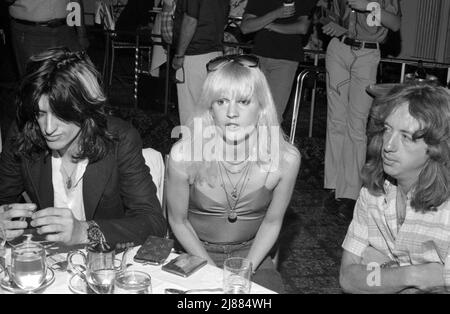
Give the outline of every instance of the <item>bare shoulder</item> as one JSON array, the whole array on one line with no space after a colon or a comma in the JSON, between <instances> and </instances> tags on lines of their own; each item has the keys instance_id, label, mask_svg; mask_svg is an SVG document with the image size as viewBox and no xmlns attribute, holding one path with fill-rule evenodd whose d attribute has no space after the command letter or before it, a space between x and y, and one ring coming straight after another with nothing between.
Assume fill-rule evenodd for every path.
<instances>
[{"instance_id":1,"label":"bare shoulder","mask_svg":"<svg viewBox=\"0 0 450 314\"><path fill-rule=\"evenodd\" d=\"M290 146L287 146L283 153L282 159L283 161L287 166L287 168L292 167L297 167L300 165L301 159L301 154L299 150L294 146L292 145L288 145Z\"/></svg>"},{"instance_id":2,"label":"bare shoulder","mask_svg":"<svg viewBox=\"0 0 450 314\"><path fill-rule=\"evenodd\" d=\"M171 162L175 161L180 161L184 160L183 148L183 144L182 141L178 141L171 147L170 154L170 160Z\"/></svg>"},{"instance_id":3,"label":"bare shoulder","mask_svg":"<svg viewBox=\"0 0 450 314\"><path fill-rule=\"evenodd\" d=\"M170 152L169 165L169 169L176 169L182 173L186 173L186 168L188 160L189 161L186 150L186 146L185 146L183 141L177 141L172 147Z\"/></svg>"}]
</instances>

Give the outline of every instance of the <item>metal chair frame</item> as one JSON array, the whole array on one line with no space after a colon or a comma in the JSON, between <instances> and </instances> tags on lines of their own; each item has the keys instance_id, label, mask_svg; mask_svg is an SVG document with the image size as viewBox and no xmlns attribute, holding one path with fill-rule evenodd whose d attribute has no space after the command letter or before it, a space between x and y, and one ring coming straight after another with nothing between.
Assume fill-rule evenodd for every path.
<instances>
[{"instance_id":1,"label":"metal chair frame","mask_svg":"<svg viewBox=\"0 0 450 314\"><path fill-rule=\"evenodd\" d=\"M309 130L308 137L312 137L313 120L314 116L315 98L315 93L316 85L319 73L325 73L326 71L323 67L315 66L308 66L298 74L296 81L296 85L294 103L292 117L290 133L289 140L292 145L294 142L300 106L301 101L305 85L304 83L305 79L309 76L314 80L314 85L312 95L310 111Z\"/></svg>"}]
</instances>

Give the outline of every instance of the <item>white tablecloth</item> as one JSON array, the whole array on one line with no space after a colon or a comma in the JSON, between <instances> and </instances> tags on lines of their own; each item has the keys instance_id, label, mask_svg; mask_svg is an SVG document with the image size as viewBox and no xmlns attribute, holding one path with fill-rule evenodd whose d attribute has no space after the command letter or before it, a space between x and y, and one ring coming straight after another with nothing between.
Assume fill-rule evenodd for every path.
<instances>
[{"instance_id":1,"label":"white tablecloth","mask_svg":"<svg viewBox=\"0 0 450 314\"><path fill-rule=\"evenodd\" d=\"M207 264L192 275L186 278L169 273L161 270L161 266L144 265L134 262L133 258L136 252L139 247L134 247L127 256L127 263L133 263L128 269L140 270L150 274L152 282L152 288L153 294L163 294L165 288L173 288L186 290L189 289L209 289L222 288L223 270L217 267ZM72 274L66 271L55 270L55 279L52 284L40 293L49 294L69 294L73 293L69 287L69 281L72 277ZM252 283L251 290L251 294L274 294L275 292L265 288L255 283ZM176 257L179 254L171 253L166 261L168 261ZM120 259L122 254L115 256ZM212 293L206 291L203 293ZM204 292L197 292L200 294Z\"/></svg>"}]
</instances>

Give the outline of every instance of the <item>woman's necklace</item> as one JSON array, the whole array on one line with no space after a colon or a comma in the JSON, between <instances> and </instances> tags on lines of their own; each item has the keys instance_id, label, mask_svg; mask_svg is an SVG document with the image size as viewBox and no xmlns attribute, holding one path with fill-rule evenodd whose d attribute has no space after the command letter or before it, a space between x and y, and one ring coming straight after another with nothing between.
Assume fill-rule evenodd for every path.
<instances>
[{"instance_id":1,"label":"woman's necklace","mask_svg":"<svg viewBox=\"0 0 450 314\"><path fill-rule=\"evenodd\" d=\"M229 173L234 174L236 174L235 173L226 168L222 162L221 164L222 166L225 170L225 172L232 187L233 188L230 194L231 197L235 200L236 200L238 195L237 192L237 188L239 184L250 164L251 163L248 163L239 171L243 173L242 174L234 185L230 177Z\"/></svg>"},{"instance_id":2,"label":"woman's necklace","mask_svg":"<svg viewBox=\"0 0 450 314\"><path fill-rule=\"evenodd\" d=\"M236 212L236 208L241 196L245 186L249 180L248 176L251 168L250 163L246 166L245 171L242 171L242 174L235 186L233 184L230 178L227 173L227 176L233 189L230 195L234 202L232 207L231 202L228 196L228 192L225 186L225 183L222 172L221 167L224 167L225 171L227 171L225 167L219 162L219 171L222 183L222 187L224 190L226 198L228 205L228 221L232 223L236 221L238 216ZM238 185L243 178L239 193L237 193Z\"/></svg>"}]
</instances>

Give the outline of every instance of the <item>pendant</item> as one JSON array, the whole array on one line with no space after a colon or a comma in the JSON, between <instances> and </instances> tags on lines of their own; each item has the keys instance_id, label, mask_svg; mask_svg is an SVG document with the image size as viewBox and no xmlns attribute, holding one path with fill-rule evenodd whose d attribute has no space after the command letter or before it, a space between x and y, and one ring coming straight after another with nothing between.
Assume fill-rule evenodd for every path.
<instances>
[{"instance_id":1,"label":"pendant","mask_svg":"<svg viewBox=\"0 0 450 314\"><path fill-rule=\"evenodd\" d=\"M229 213L228 216L228 221L232 223L234 223L237 219L237 215L235 211L233 211Z\"/></svg>"},{"instance_id":2,"label":"pendant","mask_svg":"<svg viewBox=\"0 0 450 314\"><path fill-rule=\"evenodd\" d=\"M235 200L237 199L237 191L235 187L231 193L231 197Z\"/></svg>"},{"instance_id":3,"label":"pendant","mask_svg":"<svg viewBox=\"0 0 450 314\"><path fill-rule=\"evenodd\" d=\"M67 189L71 189L72 187L72 181L70 177L69 177L66 183Z\"/></svg>"}]
</instances>

